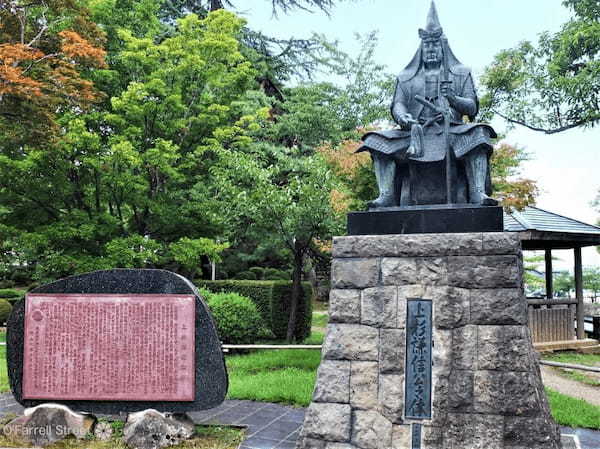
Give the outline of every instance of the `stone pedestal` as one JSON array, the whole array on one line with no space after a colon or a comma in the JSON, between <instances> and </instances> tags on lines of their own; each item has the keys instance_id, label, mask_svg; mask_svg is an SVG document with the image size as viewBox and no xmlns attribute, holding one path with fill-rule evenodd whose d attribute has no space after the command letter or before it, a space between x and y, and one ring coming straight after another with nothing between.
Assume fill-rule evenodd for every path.
<instances>
[{"instance_id":1,"label":"stone pedestal","mask_svg":"<svg viewBox=\"0 0 600 449\"><path fill-rule=\"evenodd\" d=\"M526 301L522 289L522 257L518 235L510 233L470 233L466 234L426 234L340 237L334 240L329 323L312 402L307 412L298 448L333 449L557 449L561 448L559 429L551 417L527 323ZM405 394L405 374L414 367L406 361L407 303L415 299L431 300L432 309L431 332L432 336L431 363L431 417L427 419L406 419Z\"/></svg>"}]
</instances>

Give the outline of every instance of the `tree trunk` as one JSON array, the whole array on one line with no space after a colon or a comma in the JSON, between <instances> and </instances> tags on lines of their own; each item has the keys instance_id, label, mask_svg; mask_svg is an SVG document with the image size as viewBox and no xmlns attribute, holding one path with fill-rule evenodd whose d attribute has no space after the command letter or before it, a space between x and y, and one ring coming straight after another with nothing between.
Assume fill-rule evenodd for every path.
<instances>
[{"instance_id":1,"label":"tree trunk","mask_svg":"<svg viewBox=\"0 0 600 449\"><path fill-rule=\"evenodd\" d=\"M294 265L292 285L292 295L290 303L290 310L287 333L287 342L290 343L294 341L294 337L297 321L299 300L301 293L301 281L303 261L303 252L302 247L298 241L296 240L294 250Z\"/></svg>"}]
</instances>

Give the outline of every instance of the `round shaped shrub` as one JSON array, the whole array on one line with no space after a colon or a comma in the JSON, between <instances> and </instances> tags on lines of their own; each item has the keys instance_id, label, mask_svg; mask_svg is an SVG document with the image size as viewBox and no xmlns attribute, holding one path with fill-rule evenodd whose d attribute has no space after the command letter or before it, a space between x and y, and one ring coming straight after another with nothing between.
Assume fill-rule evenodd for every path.
<instances>
[{"instance_id":1,"label":"round shaped shrub","mask_svg":"<svg viewBox=\"0 0 600 449\"><path fill-rule=\"evenodd\" d=\"M5 324L8 320L10 314L12 310L12 306L11 305L8 301L4 299L0 299L0 324Z\"/></svg>"},{"instance_id":2,"label":"round shaped shrub","mask_svg":"<svg viewBox=\"0 0 600 449\"><path fill-rule=\"evenodd\" d=\"M263 335L264 331L261 317L254 303L249 299L236 293L213 293L207 297L207 301L218 330L219 336L224 344L250 344L254 343L256 339Z\"/></svg>"}]
</instances>

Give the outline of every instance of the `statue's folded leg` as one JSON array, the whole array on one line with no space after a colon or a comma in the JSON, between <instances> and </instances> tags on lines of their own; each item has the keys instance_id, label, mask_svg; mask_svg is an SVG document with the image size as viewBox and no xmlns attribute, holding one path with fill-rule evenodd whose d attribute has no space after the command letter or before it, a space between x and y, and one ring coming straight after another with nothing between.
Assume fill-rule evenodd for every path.
<instances>
[{"instance_id":1,"label":"statue's folded leg","mask_svg":"<svg viewBox=\"0 0 600 449\"><path fill-rule=\"evenodd\" d=\"M396 206L395 184L396 168L396 163L392 157L373 151L371 153L374 164L374 169L379 190L379 197L376 199L368 203L368 206L372 208Z\"/></svg>"},{"instance_id":2,"label":"statue's folded leg","mask_svg":"<svg viewBox=\"0 0 600 449\"><path fill-rule=\"evenodd\" d=\"M488 157L489 149L482 145L472 150L464 157L464 161L469 190L469 202L475 204L486 206L494 206L498 204L498 201L488 196L486 189L486 183L488 175Z\"/></svg>"}]
</instances>

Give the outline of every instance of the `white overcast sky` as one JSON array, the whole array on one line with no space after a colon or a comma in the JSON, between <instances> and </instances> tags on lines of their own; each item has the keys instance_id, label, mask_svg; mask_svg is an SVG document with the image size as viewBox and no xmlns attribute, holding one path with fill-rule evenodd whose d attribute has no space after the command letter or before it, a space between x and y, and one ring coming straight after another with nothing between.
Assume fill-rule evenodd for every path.
<instances>
[{"instance_id":1,"label":"white overcast sky","mask_svg":"<svg viewBox=\"0 0 600 449\"><path fill-rule=\"evenodd\" d=\"M247 18L251 27L281 38L308 37L314 32L322 33L331 40L337 40L341 49L351 54L356 54L358 46L354 37L355 33L378 32L377 62L386 65L390 73L399 73L412 57L419 43L417 29L424 26L430 0L358 0L341 2L332 12L330 17L318 12L313 14L296 11L289 15L281 14L276 18L270 14L270 0L234 0L239 12ZM560 0L436 0L442 26L456 56L478 76L500 50L512 47L522 40L535 40L542 31L557 31L569 17L569 11L562 6ZM537 203L539 207L589 223L595 224L600 216L590 205L600 188L600 128L588 130L578 129L550 136L519 128L508 133L506 141L525 147L533 159L524 164L524 176L537 180L542 192ZM583 254L584 265L600 265L600 256L594 248L586 248ZM556 253L561 260L555 263L558 269L571 269L572 263L571 252L561 252ZM498 131L505 131L503 122L495 120L494 125Z\"/></svg>"}]
</instances>

